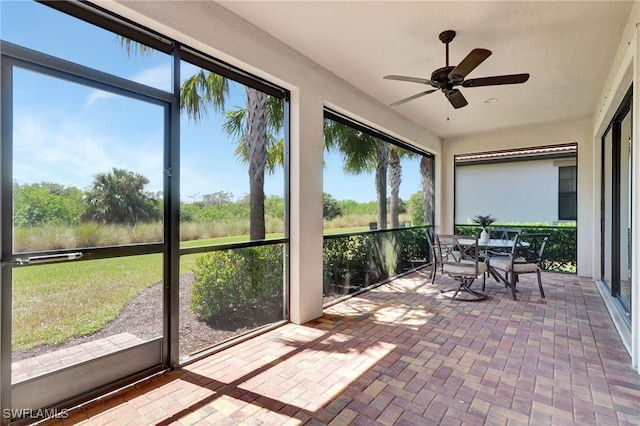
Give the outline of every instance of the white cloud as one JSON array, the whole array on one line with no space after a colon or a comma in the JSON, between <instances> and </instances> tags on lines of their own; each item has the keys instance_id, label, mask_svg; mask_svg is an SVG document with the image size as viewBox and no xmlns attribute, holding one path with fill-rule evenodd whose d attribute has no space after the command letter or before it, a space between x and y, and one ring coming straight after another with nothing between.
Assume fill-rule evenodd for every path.
<instances>
[{"instance_id":1,"label":"white cloud","mask_svg":"<svg viewBox=\"0 0 640 426\"><path fill-rule=\"evenodd\" d=\"M136 144L123 143L122 139L97 134L93 129L74 120L56 125L42 120L41 117L21 115L14 125L14 179L21 183L30 183L47 181L84 188L90 185L97 173L110 171L113 167L124 168L142 174L151 180L148 190L157 191L162 189L162 143L155 142L156 149L149 149L150 144L158 140L157 135L150 135L148 140L136 139Z\"/></svg>"}]
</instances>

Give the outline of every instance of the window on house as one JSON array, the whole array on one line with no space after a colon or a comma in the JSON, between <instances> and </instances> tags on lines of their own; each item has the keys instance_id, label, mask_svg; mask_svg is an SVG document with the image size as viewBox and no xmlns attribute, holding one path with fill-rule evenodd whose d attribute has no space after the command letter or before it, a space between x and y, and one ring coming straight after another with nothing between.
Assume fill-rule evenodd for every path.
<instances>
[{"instance_id":1,"label":"window on house","mask_svg":"<svg viewBox=\"0 0 640 426\"><path fill-rule=\"evenodd\" d=\"M559 167L559 179L558 186L559 190L558 199L559 201L558 220L576 220L577 216L577 166L568 166L566 167Z\"/></svg>"}]
</instances>

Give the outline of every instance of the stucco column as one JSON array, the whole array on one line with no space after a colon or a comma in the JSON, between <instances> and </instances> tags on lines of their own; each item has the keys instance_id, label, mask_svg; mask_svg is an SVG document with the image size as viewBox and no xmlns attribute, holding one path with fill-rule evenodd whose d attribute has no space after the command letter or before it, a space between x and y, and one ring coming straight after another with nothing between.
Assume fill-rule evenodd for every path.
<instances>
[{"instance_id":1,"label":"stucco column","mask_svg":"<svg viewBox=\"0 0 640 426\"><path fill-rule=\"evenodd\" d=\"M454 233L455 224L454 219L455 183L455 171L454 154L449 143L442 143L442 155L437 159L436 166L436 174L437 172L436 184L439 188L439 193L436 189L436 214L437 214L435 231L438 233ZM438 177L440 182L438 185Z\"/></svg>"},{"instance_id":2,"label":"stucco column","mask_svg":"<svg viewBox=\"0 0 640 426\"><path fill-rule=\"evenodd\" d=\"M322 99L308 91L293 91L290 108L291 113L290 150L290 318L292 323L300 324L322 316L323 266L323 201L322 193L323 181L323 108Z\"/></svg>"}]
</instances>

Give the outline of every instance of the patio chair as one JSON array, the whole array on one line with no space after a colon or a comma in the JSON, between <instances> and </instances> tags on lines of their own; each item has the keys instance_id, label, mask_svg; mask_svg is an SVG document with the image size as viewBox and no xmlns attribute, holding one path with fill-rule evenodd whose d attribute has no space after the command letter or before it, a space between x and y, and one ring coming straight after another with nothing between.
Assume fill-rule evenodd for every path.
<instances>
[{"instance_id":1,"label":"patio chair","mask_svg":"<svg viewBox=\"0 0 640 426\"><path fill-rule=\"evenodd\" d=\"M498 276L497 271L504 271L504 277L500 276L500 279L511 288L513 299L517 301L516 290L519 275L529 273L536 273L537 277L538 285L541 297L545 298L544 292L541 279L542 262L545 248L547 244L550 234L535 233L537 234L520 234L516 235L511 253L507 256L493 256L488 258L489 267L491 271L496 272L493 276Z\"/></svg>"},{"instance_id":2,"label":"patio chair","mask_svg":"<svg viewBox=\"0 0 640 426\"><path fill-rule=\"evenodd\" d=\"M498 239L502 241L515 241L516 236L522 233L522 230L519 228L511 228L497 227L495 228L491 228L490 233L490 237L493 239ZM507 256L511 254L511 249L496 248L495 247L488 249L483 254L482 258L486 262L488 257L503 256ZM508 276L505 272L505 278L508 279Z\"/></svg>"},{"instance_id":3,"label":"patio chair","mask_svg":"<svg viewBox=\"0 0 640 426\"><path fill-rule=\"evenodd\" d=\"M438 245L436 241L437 237L431 228L425 230L428 241L430 245L432 260L430 276L431 284L434 283L436 274L438 269L442 275L443 257L445 260L452 259L458 256L460 252L456 250L448 251L442 251Z\"/></svg>"},{"instance_id":4,"label":"patio chair","mask_svg":"<svg viewBox=\"0 0 640 426\"><path fill-rule=\"evenodd\" d=\"M459 284L456 288L441 291L442 294L453 299L469 301L477 301L482 300L487 296L470 288L475 280L481 277L483 278L482 288L484 291L486 280L487 265L479 259L480 254L478 248L478 238L474 237L455 235L442 235L436 235L436 243L441 261L441 272L450 276ZM448 295L453 292L451 296Z\"/></svg>"},{"instance_id":5,"label":"patio chair","mask_svg":"<svg viewBox=\"0 0 640 426\"><path fill-rule=\"evenodd\" d=\"M430 276L429 278L432 285L434 283L436 274L439 269L442 274L442 257L440 251L437 246L434 233L432 228L427 228L425 231L430 248L432 263L431 265Z\"/></svg>"},{"instance_id":6,"label":"patio chair","mask_svg":"<svg viewBox=\"0 0 640 426\"><path fill-rule=\"evenodd\" d=\"M503 241L514 241L516 236L522 233L522 230L518 228L503 228L500 227L496 228L490 228L490 239L497 239ZM492 248L489 253L490 255L503 254L509 254L510 250L505 253L505 252L499 249Z\"/></svg>"},{"instance_id":7,"label":"patio chair","mask_svg":"<svg viewBox=\"0 0 640 426\"><path fill-rule=\"evenodd\" d=\"M522 230L518 228L503 228L497 227L499 228L491 228L490 230L491 238L504 240L509 241L514 240L516 236L522 233Z\"/></svg>"}]
</instances>

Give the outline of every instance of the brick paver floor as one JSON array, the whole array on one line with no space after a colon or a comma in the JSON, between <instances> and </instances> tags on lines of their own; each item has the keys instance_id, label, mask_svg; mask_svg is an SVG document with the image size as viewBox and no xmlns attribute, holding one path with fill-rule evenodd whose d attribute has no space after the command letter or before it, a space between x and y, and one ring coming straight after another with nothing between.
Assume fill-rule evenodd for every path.
<instances>
[{"instance_id":1,"label":"brick paver floor","mask_svg":"<svg viewBox=\"0 0 640 426\"><path fill-rule=\"evenodd\" d=\"M593 282L573 275L543 273L546 300L539 297L535 276L524 276L519 285L519 301L513 301L508 290L489 279L486 299L480 302L461 302L443 298L438 290L451 287L451 280L438 276L434 285L429 284L425 273L418 271L325 309L323 317L303 325L288 324L176 370L155 377L69 412L70 416L57 422L67 424L114 425L237 425L436 425L640 425L640 377L635 371Z\"/></svg>"}]
</instances>

